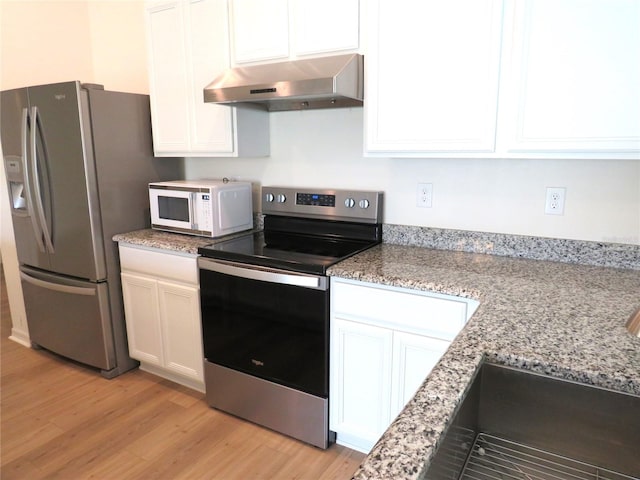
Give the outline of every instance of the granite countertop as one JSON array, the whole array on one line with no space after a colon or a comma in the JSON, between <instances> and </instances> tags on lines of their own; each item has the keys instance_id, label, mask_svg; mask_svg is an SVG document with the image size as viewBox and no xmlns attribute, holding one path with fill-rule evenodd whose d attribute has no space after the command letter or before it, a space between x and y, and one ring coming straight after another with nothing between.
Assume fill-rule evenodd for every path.
<instances>
[{"instance_id":1,"label":"granite countertop","mask_svg":"<svg viewBox=\"0 0 640 480\"><path fill-rule=\"evenodd\" d=\"M149 248L155 248L170 251L196 255L199 247L209 245L254 232L258 230L248 230L216 238L205 237L168 232L150 229L140 230L114 235L112 239L117 242Z\"/></svg>"},{"instance_id":2,"label":"granite countertop","mask_svg":"<svg viewBox=\"0 0 640 480\"><path fill-rule=\"evenodd\" d=\"M431 248L427 245L417 246L384 243L331 267L327 273L332 276L471 298L480 301L480 306L420 388L365 459L353 479L419 479L426 468L450 419L481 363L487 361L640 395L640 338L630 335L625 328L626 321L640 304L640 272L636 248L613 245L597 245L593 266ZM199 247L253 232L245 231L216 239L145 229L113 236L117 242L196 255ZM404 241L405 230L394 236L399 227L388 226L388 239ZM466 231L462 236L455 234L446 247L459 246L461 239L470 242ZM473 244L495 245L495 239L474 239ZM611 262L632 268L603 267ZM538 239L533 252L541 250ZM558 251L558 245L552 245L550 251ZM603 264L602 252L608 255ZM563 259L568 253L561 249Z\"/></svg>"},{"instance_id":3,"label":"granite countertop","mask_svg":"<svg viewBox=\"0 0 640 480\"><path fill-rule=\"evenodd\" d=\"M418 391L375 446L354 475L354 479L409 479L420 478L436 448L438 442L473 376L483 360L640 395L640 339L626 332L625 322L640 305L640 270L580 265L386 244L382 244L331 267L328 274L338 277L472 298L480 301L480 306Z\"/></svg>"}]
</instances>

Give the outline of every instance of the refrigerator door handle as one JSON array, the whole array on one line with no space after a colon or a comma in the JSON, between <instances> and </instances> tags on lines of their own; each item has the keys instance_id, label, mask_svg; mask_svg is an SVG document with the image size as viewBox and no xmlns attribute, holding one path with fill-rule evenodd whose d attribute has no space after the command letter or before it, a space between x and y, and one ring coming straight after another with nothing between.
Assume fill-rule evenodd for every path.
<instances>
[{"instance_id":1,"label":"refrigerator door handle","mask_svg":"<svg viewBox=\"0 0 640 480\"><path fill-rule=\"evenodd\" d=\"M32 284L39 287L54 291L76 295L95 296L96 294L96 290L92 288L78 287L53 283L38 279L23 272L20 272L21 279L28 283Z\"/></svg>"},{"instance_id":2,"label":"refrigerator door handle","mask_svg":"<svg viewBox=\"0 0 640 480\"><path fill-rule=\"evenodd\" d=\"M39 249L42 253L46 253L45 246L43 240L43 233L38 222L34 209L34 205L35 201L32 193L31 182L32 175L31 177L28 159L28 123L29 117L27 108L23 108L22 112L21 133L21 155L22 169L24 173L24 187L26 192L27 202L27 210L32 226L37 245Z\"/></svg>"},{"instance_id":3,"label":"refrigerator door handle","mask_svg":"<svg viewBox=\"0 0 640 480\"><path fill-rule=\"evenodd\" d=\"M31 122L32 126L31 131L31 153L32 170L31 168L33 186L35 191L34 199L40 225L43 235L46 248L49 253L55 253L54 247L52 242L51 235L47 226L42 200L41 189L37 168L39 164L37 154L37 136L41 129L38 117L38 107L32 107Z\"/></svg>"}]
</instances>

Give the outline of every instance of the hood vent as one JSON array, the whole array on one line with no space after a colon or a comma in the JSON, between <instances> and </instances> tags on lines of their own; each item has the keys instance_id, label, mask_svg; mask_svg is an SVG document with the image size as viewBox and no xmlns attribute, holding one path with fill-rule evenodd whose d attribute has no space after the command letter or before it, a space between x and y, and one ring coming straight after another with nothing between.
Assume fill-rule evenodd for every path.
<instances>
[{"instance_id":1,"label":"hood vent","mask_svg":"<svg viewBox=\"0 0 640 480\"><path fill-rule=\"evenodd\" d=\"M232 68L225 71L204 89L204 101L208 102L240 107L244 106L264 109L270 111L298 110L363 106L363 55L350 54L277 63Z\"/></svg>"}]
</instances>

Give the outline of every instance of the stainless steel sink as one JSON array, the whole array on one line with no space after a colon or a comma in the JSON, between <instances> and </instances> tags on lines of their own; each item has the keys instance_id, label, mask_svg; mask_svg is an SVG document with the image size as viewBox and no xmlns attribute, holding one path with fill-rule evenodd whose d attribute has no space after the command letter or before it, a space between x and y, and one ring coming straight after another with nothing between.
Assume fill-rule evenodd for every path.
<instances>
[{"instance_id":1,"label":"stainless steel sink","mask_svg":"<svg viewBox=\"0 0 640 480\"><path fill-rule=\"evenodd\" d=\"M429 467L421 477L436 480L498 479L523 480L568 480L593 479L624 480L640 478L640 397L506 367L485 363L481 367Z\"/></svg>"}]
</instances>

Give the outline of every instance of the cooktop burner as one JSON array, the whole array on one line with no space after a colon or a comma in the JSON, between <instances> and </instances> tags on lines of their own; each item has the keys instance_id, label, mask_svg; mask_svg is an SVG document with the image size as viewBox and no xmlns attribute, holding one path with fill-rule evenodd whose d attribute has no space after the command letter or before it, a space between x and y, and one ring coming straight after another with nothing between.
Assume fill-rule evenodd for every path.
<instances>
[{"instance_id":1,"label":"cooktop burner","mask_svg":"<svg viewBox=\"0 0 640 480\"><path fill-rule=\"evenodd\" d=\"M325 274L328 267L348 257L375 245L379 241L343 240L325 239L301 236L289 236L285 238L279 235L274 240L268 232L257 232L200 248L199 253L204 256L230 261L267 267L278 268L308 273Z\"/></svg>"},{"instance_id":2,"label":"cooktop burner","mask_svg":"<svg viewBox=\"0 0 640 480\"><path fill-rule=\"evenodd\" d=\"M263 187L264 231L248 234L200 248L197 252L206 257L258 266L324 275L329 266L381 242L382 229L381 220L381 193L322 189L314 191L274 187Z\"/></svg>"}]
</instances>

